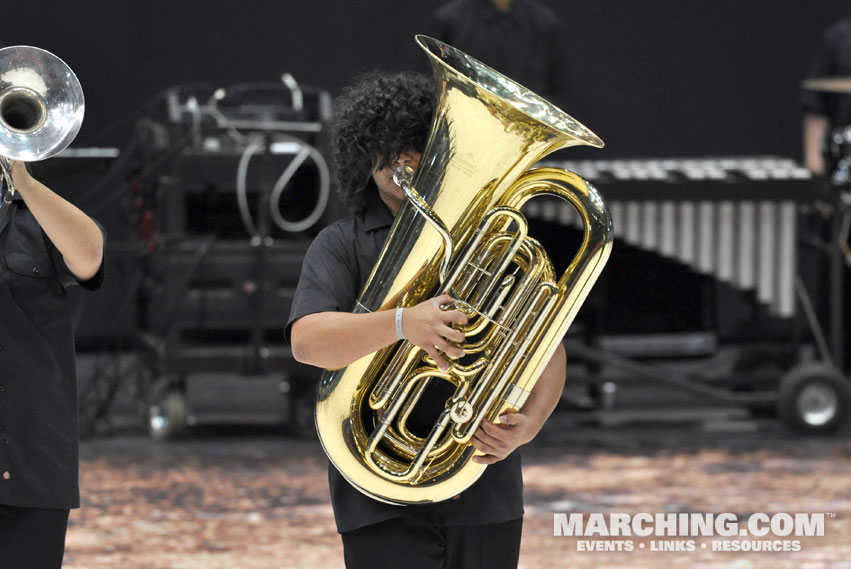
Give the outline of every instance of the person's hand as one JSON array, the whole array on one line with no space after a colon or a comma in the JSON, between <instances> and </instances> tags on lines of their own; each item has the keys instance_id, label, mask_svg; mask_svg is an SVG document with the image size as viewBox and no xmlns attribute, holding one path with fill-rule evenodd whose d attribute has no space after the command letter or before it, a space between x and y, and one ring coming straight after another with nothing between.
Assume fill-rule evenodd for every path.
<instances>
[{"instance_id":1,"label":"person's hand","mask_svg":"<svg viewBox=\"0 0 851 569\"><path fill-rule=\"evenodd\" d=\"M10 172L12 176L12 184L15 189L19 191L25 192L29 185L33 180L33 179L24 162L16 161L11 161L10 168Z\"/></svg>"},{"instance_id":2,"label":"person's hand","mask_svg":"<svg viewBox=\"0 0 851 569\"><path fill-rule=\"evenodd\" d=\"M518 447L531 441L537 433L538 429L528 417L520 412L508 413L500 416L497 424L486 421L482 422L470 442L476 449L485 454L482 456L478 455L473 457L472 461L481 464L493 464L507 457Z\"/></svg>"},{"instance_id":3,"label":"person's hand","mask_svg":"<svg viewBox=\"0 0 851 569\"><path fill-rule=\"evenodd\" d=\"M463 332L452 327L452 324L467 324L467 316L455 309L445 309L440 306L453 304L454 300L450 295L444 294L408 308L403 312L402 323L403 332L407 340L426 351L440 369L446 371L449 366L443 354L451 358L461 358L465 352L457 345L464 341L465 337Z\"/></svg>"}]
</instances>

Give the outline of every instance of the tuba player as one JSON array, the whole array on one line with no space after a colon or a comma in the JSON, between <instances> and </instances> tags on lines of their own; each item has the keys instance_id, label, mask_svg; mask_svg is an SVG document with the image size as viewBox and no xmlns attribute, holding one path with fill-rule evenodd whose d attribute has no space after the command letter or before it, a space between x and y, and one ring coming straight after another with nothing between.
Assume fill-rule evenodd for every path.
<instances>
[{"instance_id":1,"label":"tuba player","mask_svg":"<svg viewBox=\"0 0 851 569\"><path fill-rule=\"evenodd\" d=\"M395 310L358 314L349 313L373 267L405 196L393 180L393 173L400 164L416 168L427 140L434 109L434 88L430 79L414 73L371 73L360 78L343 90L337 101L332 127L332 158L340 196L352 214L326 228L316 237L305 257L286 332L296 360L325 369L338 369L403 338L427 351L441 368L447 367L438 350L460 358L464 352L452 344L463 340L463 334L450 326L454 323L466 323L466 316L457 310L441 310L440 306L453 300L447 294L405 309L397 323ZM350 485L331 464L329 472L331 499L348 569L372 568L379 551L383 558L403 559L410 569L443 568L515 568L518 562L523 513L521 462L516 449L534 438L560 399L565 377L565 353L560 346L543 372L521 412L502 415L499 424L483 422L471 442L483 455L472 460L490 465L476 483L452 499L426 505L394 506L372 499Z\"/></svg>"}]
</instances>

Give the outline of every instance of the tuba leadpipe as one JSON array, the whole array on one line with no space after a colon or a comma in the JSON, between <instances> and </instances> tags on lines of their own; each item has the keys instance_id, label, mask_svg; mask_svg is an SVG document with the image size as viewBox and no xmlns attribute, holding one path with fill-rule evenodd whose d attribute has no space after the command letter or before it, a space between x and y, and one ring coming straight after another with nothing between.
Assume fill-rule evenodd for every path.
<instances>
[{"instance_id":1,"label":"tuba leadpipe","mask_svg":"<svg viewBox=\"0 0 851 569\"><path fill-rule=\"evenodd\" d=\"M432 62L438 99L428 141L416 172L400 167L393 176L406 195L383 249L354 307L355 313L411 306L445 292L457 299L452 307L467 314L463 358L451 361L448 371L441 371L423 349L403 340L322 376L317 393L316 425L323 448L342 475L362 492L378 500L396 504L430 503L455 496L475 482L486 467L471 460L477 452L469 442L477 427L507 411L520 410L609 257L613 233L607 206L594 188L574 173L552 168L532 168L544 155L572 145L604 146L602 141L582 124L534 93L458 50L432 38L417 36L416 40ZM555 195L575 206L585 224L582 244L563 275L557 278L545 250L530 235L521 208L530 198ZM452 390L427 432L412 430L409 420L434 381Z\"/></svg>"}]
</instances>

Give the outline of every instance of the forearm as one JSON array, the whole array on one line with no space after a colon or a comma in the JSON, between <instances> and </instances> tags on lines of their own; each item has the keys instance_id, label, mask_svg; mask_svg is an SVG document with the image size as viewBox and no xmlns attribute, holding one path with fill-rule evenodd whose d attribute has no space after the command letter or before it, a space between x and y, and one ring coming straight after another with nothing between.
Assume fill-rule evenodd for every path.
<instances>
[{"instance_id":1,"label":"forearm","mask_svg":"<svg viewBox=\"0 0 851 569\"><path fill-rule=\"evenodd\" d=\"M355 314L335 312L321 312L304 316L293 323L291 331L291 343L295 359L301 362L328 369L339 369L366 355L385 347L398 340L395 321L396 310L390 309L376 312ZM459 358L465 354L456 344L464 340L464 333L453 328L452 324L465 324L468 318L457 310L440 308L452 304L453 300L449 295L442 295L405 309L401 324L403 334L409 342L425 350L441 370L449 367L444 358L448 355Z\"/></svg>"},{"instance_id":2,"label":"forearm","mask_svg":"<svg viewBox=\"0 0 851 569\"><path fill-rule=\"evenodd\" d=\"M340 369L362 357L389 345L397 340L394 321L395 311L389 310L371 313L362 313L324 312L307 315L294 322L291 331L293 355L297 361L327 369Z\"/></svg>"},{"instance_id":3,"label":"forearm","mask_svg":"<svg viewBox=\"0 0 851 569\"><path fill-rule=\"evenodd\" d=\"M828 120L825 116L807 112L804 116L803 130L804 158L805 165L808 169L817 174L824 174L825 170L824 157L822 151L822 145L826 137L829 126Z\"/></svg>"},{"instance_id":4,"label":"forearm","mask_svg":"<svg viewBox=\"0 0 851 569\"><path fill-rule=\"evenodd\" d=\"M509 456L516 448L533 440L555 408L561 396L565 380L566 355L563 347L560 343L557 349L542 373L523 407L519 412L502 414L497 425L483 420L470 443L482 454L474 457L473 461L482 464L492 464Z\"/></svg>"},{"instance_id":5,"label":"forearm","mask_svg":"<svg viewBox=\"0 0 851 569\"><path fill-rule=\"evenodd\" d=\"M521 411L529 420L534 428L534 436L542 427L556 407L562 395L566 377L566 355L563 345L560 343L535 385Z\"/></svg>"},{"instance_id":6,"label":"forearm","mask_svg":"<svg viewBox=\"0 0 851 569\"><path fill-rule=\"evenodd\" d=\"M32 177L15 176L15 185L28 208L48 237L62 255L69 271L81 280L87 280L97 273L103 258L103 235L93 220L75 206Z\"/></svg>"}]
</instances>

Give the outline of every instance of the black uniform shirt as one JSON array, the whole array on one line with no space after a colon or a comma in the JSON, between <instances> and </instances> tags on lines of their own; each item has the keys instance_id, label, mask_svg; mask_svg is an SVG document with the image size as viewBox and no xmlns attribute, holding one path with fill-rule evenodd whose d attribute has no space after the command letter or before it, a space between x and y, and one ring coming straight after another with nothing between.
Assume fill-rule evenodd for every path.
<instances>
[{"instance_id":1,"label":"black uniform shirt","mask_svg":"<svg viewBox=\"0 0 851 569\"><path fill-rule=\"evenodd\" d=\"M835 24L826 30L819 46L815 53L807 76L813 78L840 76L846 77L851 76L851 18ZM851 126L851 95L805 90L802 97L802 106L807 111L826 116L832 127Z\"/></svg>"},{"instance_id":2,"label":"black uniform shirt","mask_svg":"<svg viewBox=\"0 0 851 569\"><path fill-rule=\"evenodd\" d=\"M0 228L0 504L21 507L65 509L79 507L78 464L78 400L72 320L65 287L78 282L66 266L61 255L44 233L21 199L10 205L9 215ZM94 290L100 287L103 277L103 263L96 276L80 284L87 289Z\"/></svg>"},{"instance_id":3,"label":"black uniform shirt","mask_svg":"<svg viewBox=\"0 0 851 569\"><path fill-rule=\"evenodd\" d=\"M360 212L326 227L317 236L307 251L286 329L288 341L292 323L302 316L325 311L349 311L353 308L389 233L394 218L377 196ZM350 485L333 466L329 466L329 483L337 527L340 532L349 531L392 518L403 517L418 519L433 525L459 525L499 523L523 516L521 463L519 453L515 452L505 459L488 467L478 481L456 498L433 504L408 506L394 506L371 499Z\"/></svg>"}]
</instances>

